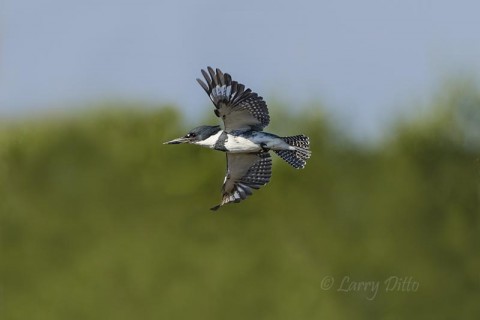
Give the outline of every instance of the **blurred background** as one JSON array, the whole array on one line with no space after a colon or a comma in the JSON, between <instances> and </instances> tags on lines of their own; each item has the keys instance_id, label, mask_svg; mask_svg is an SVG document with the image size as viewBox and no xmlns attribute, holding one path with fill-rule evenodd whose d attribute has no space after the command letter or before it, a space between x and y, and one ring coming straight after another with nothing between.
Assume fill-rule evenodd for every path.
<instances>
[{"instance_id":1,"label":"blurred background","mask_svg":"<svg viewBox=\"0 0 480 320\"><path fill-rule=\"evenodd\" d=\"M250 319L478 319L480 315L480 63L479 3L475 1L261 1L116 1L4 0L0 6L0 319ZM284 135L309 134L314 154L304 170L296 170L275 158L272 181L242 204L226 206L214 215L207 209L218 203L226 164L224 154L191 146L165 146L161 143L183 134L192 126L218 123L207 96L194 80L207 65L222 69L266 98L273 119L267 131Z\"/></svg>"}]
</instances>

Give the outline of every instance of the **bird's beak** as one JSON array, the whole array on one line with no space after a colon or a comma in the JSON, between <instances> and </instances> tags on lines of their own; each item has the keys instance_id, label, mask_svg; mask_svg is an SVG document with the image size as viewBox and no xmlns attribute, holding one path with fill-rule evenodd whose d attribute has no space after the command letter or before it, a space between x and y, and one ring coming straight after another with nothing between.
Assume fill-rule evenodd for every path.
<instances>
[{"instance_id":1,"label":"bird's beak","mask_svg":"<svg viewBox=\"0 0 480 320\"><path fill-rule=\"evenodd\" d=\"M184 137L182 137L169 141L162 143L164 144L177 144L188 143L189 141L189 139Z\"/></svg>"}]
</instances>

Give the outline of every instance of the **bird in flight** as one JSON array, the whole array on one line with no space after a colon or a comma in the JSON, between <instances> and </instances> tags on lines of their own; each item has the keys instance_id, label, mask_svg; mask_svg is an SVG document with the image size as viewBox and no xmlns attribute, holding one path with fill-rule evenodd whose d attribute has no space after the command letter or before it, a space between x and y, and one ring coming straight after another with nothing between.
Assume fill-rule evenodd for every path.
<instances>
[{"instance_id":1,"label":"bird in flight","mask_svg":"<svg viewBox=\"0 0 480 320\"><path fill-rule=\"evenodd\" d=\"M201 70L205 82L197 78L198 83L202 86L215 106L214 114L223 120L223 129L218 126L200 126L190 130L185 136L163 143L167 144L180 144L185 143L198 145L216 150L226 152L227 168L222 189L222 202L210 210L217 210L222 206L232 202L237 203L251 195L254 189L258 189L270 182L272 163L269 151L273 151L290 165L297 169L304 168L306 160L310 158L309 138L304 135L282 137L262 131L269 123L270 119L267 105L261 96L231 78L228 73L224 73L219 69L214 70L208 66L207 71Z\"/></svg>"}]
</instances>

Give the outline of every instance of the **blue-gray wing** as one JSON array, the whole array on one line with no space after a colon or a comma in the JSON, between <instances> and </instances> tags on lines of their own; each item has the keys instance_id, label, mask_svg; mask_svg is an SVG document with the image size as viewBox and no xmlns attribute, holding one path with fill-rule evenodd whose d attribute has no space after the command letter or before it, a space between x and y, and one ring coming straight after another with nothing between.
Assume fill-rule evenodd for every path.
<instances>
[{"instance_id":1,"label":"blue-gray wing","mask_svg":"<svg viewBox=\"0 0 480 320\"><path fill-rule=\"evenodd\" d=\"M251 89L245 89L244 85L232 80L228 73L223 74L220 69L213 70L210 66L207 71L201 70L206 82L206 83L199 79L196 79L209 96L216 108L214 111L216 115L222 119L224 123L225 131L230 132L234 130L261 130L269 124L269 114L267 106L263 98L256 93L251 91Z\"/></svg>"},{"instance_id":2,"label":"blue-gray wing","mask_svg":"<svg viewBox=\"0 0 480 320\"><path fill-rule=\"evenodd\" d=\"M212 210L216 210L222 206L231 202L239 202L251 195L254 189L258 189L270 182L272 162L269 152L262 152L260 153L227 153L227 171L222 189L222 200L220 204L212 208Z\"/></svg>"}]
</instances>

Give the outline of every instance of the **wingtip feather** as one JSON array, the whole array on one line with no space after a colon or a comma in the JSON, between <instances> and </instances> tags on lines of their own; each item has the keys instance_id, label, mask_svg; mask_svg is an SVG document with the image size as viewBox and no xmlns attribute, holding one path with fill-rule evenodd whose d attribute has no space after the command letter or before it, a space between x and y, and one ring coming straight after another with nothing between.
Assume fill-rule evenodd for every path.
<instances>
[{"instance_id":1,"label":"wingtip feather","mask_svg":"<svg viewBox=\"0 0 480 320\"><path fill-rule=\"evenodd\" d=\"M220 204L215 206L211 208L209 208L211 209L209 210L216 211L222 206Z\"/></svg>"},{"instance_id":2,"label":"wingtip feather","mask_svg":"<svg viewBox=\"0 0 480 320\"><path fill-rule=\"evenodd\" d=\"M216 71L217 81L220 86L221 86L225 85L224 76L224 75L221 70L217 68Z\"/></svg>"},{"instance_id":3,"label":"wingtip feather","mask_svg":"<svg viewBox=\"0 0 480 320\"><path fill-rule=\"evenodd\" d=\"M196 79L197 81L206 92L208 95L209 91L209 87L200 79L198 78Z\"/></svg>"},{"instance_id":4,"label":"wingtip feather","mask_svg":"<svg viewBox=\"0 0 480 320\"><path fill-rule=\"evenodd\" d=\"M201 72L205 79L208 85L209 89L209 90L213 88L212 81L209 75L206 71L202 69Z\"/></svg>"},{"instance_id":5,"label":"wingtip feather","mask_svg":"<svg viewBox=\"0 0 480 320\"><path fill-rule=\"evenodd\" d=\"M208 66L207 68L208 72L209 73L212 80L213 84L215 84L216 78L215 73L212 67Z\"/></svg>"}]
</instances>

